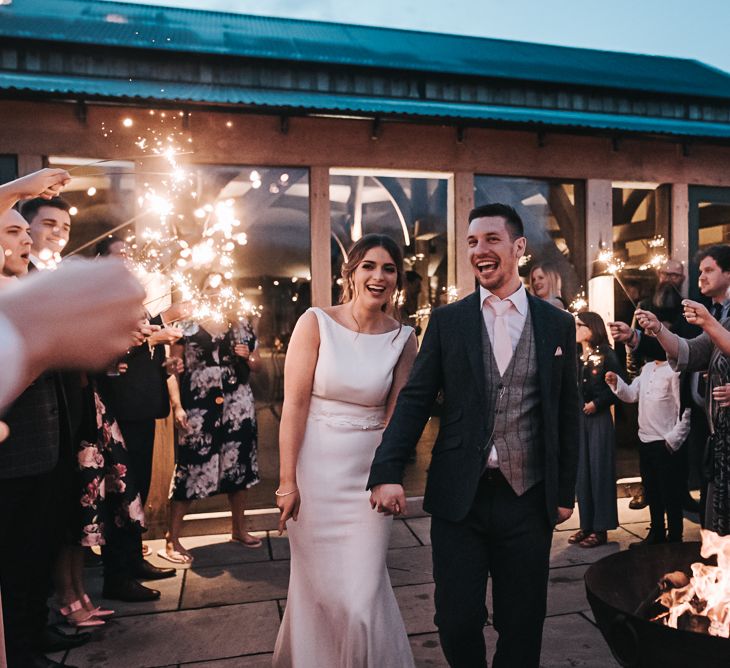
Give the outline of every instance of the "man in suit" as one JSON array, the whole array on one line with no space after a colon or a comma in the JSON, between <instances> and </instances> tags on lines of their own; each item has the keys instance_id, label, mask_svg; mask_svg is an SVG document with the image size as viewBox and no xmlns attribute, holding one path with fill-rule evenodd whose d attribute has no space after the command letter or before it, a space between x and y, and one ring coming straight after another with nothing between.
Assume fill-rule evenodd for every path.
<instances>
[{"instance_id":1,"label":"man in suit","mask_svg":"<svg viewBox=\"0 0 730 668\"><path fill-rule=\"evenodd\" d=\"M521 219L511 206L491 204L474 209L469 215L468 256L480 288L462 300L434 311L408 383L400 393L396 409L375 455L368 484L373 507L387 514L399 514L406 507L402 481L404 467L420 436L439 392L443 393L442 419L428 474L423 508L433 515L431 530L437 625L444 653L450 665L457 668L486 667L486 651L483 630L487 617L485 602L488 576L492 577L494 625L499 634L494 662L495 668L538 668L546 604L550 546L554 526L572 515L577 464L579 411L574 319L569 314L527 294L518 275L518 263L527 246Z\"/></svg>"},{"instance_id":2,"label":"man in suit","mask_svg":"<svg viewBox=\"0 0 730 668\"><path fill-rule=\"evenodd\" d=\"M155 420L166 417L170 411L167 384L165 345L177 338L158 326L163 322L159 316L151 320L154 330L144 344L130 349L123 359L127 366L124 374L98 376L98 388L103 401L117 420L129 453L131 473L140 492L143 504L146 504L151 482L155 428ZM144 559L141 534L128 528L112 526L102 551L104 563L104 597L128 601L150 601L160 598L160 592L142 585L135 580L156 580L175 576L176 569L155 567Z\"/></svg>"}]
</instances>

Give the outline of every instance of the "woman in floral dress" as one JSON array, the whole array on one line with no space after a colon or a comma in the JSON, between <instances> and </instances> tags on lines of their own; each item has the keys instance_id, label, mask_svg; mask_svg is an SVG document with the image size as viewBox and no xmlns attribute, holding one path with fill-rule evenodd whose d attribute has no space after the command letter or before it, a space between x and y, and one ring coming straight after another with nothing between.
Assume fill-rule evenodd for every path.
<instances>
[{"instance_id":1,"label":"woman in floral dress","mask_svg":"<svg viewBox=\"0 0 730 668\"><path fill-rule=\"evenodd\" d=\"M184 370L180 377L179 388L171 387L171 400L179 435L175 469L171 486L171 524L166 536L166 547L157 554L175 563L191 563L192 557L179 541L182 518L188 511L193 500L224 493L228 495L232 513L232 540L248 547L261 547L261 541L247 533L244 527L244 513L247 489L259 482L257 455L257 434L254 399L248 380L258 361L254 353L256 338L252 327L246 318L233 323L219 323L212 321L185 324L183 337L172 349L172 356L183 359Z\"/></svg>"},{"instance_id":2,"label":"woman in floral dress","mask_svg":"<svg viewBox=\"0 0 730 668\"><path fill-rule=\"evenodd\" d=\"M117 526L128 526L139 532L145 531L144 511L140 495L127 473L129 457L119 426L100 398L93 379L80 377L79 382L87 381L83 391L83 417L78 439L75 480L80 497L73 494L80 506L72 513L68 541L63 547L55 566L54 582L59 611L69 625L84 627L100 626L113 612L94 606L85 590L83 574L85 557L83 548L104 545L105 526L112 522Z\"/></svg>"}]
</instances>

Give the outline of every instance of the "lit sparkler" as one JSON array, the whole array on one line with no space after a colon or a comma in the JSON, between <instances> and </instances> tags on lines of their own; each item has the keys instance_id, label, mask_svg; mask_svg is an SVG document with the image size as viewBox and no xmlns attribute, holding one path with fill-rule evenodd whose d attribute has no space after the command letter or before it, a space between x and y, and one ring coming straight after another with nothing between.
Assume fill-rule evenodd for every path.
<instances>
[{"instance_id":1,"label":"lit sparkler","mask_svg":"<svg viewBox=\"0 0 730 668\"><path fill-rule=\"evenodd\" d=\"M612 251L606 248L602 248L599 253L597 258L598 262L604 264L606 273L611 274L622 289L633 308L636 309L637 305L630 295L620 276L620 273L626 265L621 259L615 257Z\"/></svg>"}]
</instances>

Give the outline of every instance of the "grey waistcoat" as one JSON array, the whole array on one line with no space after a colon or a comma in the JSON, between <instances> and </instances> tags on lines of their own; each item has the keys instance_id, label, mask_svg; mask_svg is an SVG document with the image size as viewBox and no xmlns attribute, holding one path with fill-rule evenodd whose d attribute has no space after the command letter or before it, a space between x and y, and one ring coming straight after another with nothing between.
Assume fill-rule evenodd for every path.
<instances>
[{"instance_id":1,"label":"grey waistcoat","mask_svg":"<svg viewBox=\"0 0 730 668\"><path fill-rule=\"evenodd\" d=\"M523 330L511 360L503 376L500 375L486 327L482 318L482 334L484 366L486 378L486 389L488 428L491 437L486 453L494 446L497 451L500 470L519 497L544 478L544 445L542 437L542 411L535 342L529 309Z\"/></svg>"}]
</instances>

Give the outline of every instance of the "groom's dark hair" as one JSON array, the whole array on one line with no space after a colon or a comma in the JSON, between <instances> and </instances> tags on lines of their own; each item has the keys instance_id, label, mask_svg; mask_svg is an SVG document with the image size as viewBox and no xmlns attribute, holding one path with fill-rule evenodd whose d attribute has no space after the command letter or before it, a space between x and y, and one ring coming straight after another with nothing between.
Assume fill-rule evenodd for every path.
<instances>
[{"instance_id":1,"label":"groom's dark hair","mask_svg":"<svg viewBox=\"0 0 730 668\"><path fill-rule=\"evenodd\" d=\"M500 203L491 203L474 208L469 215L469 224L476 218L489 217L503 217L508 231L512 240L524 236L524 226L521 218L514 208L508 205Z\"/></svg>"}]
</instances>

